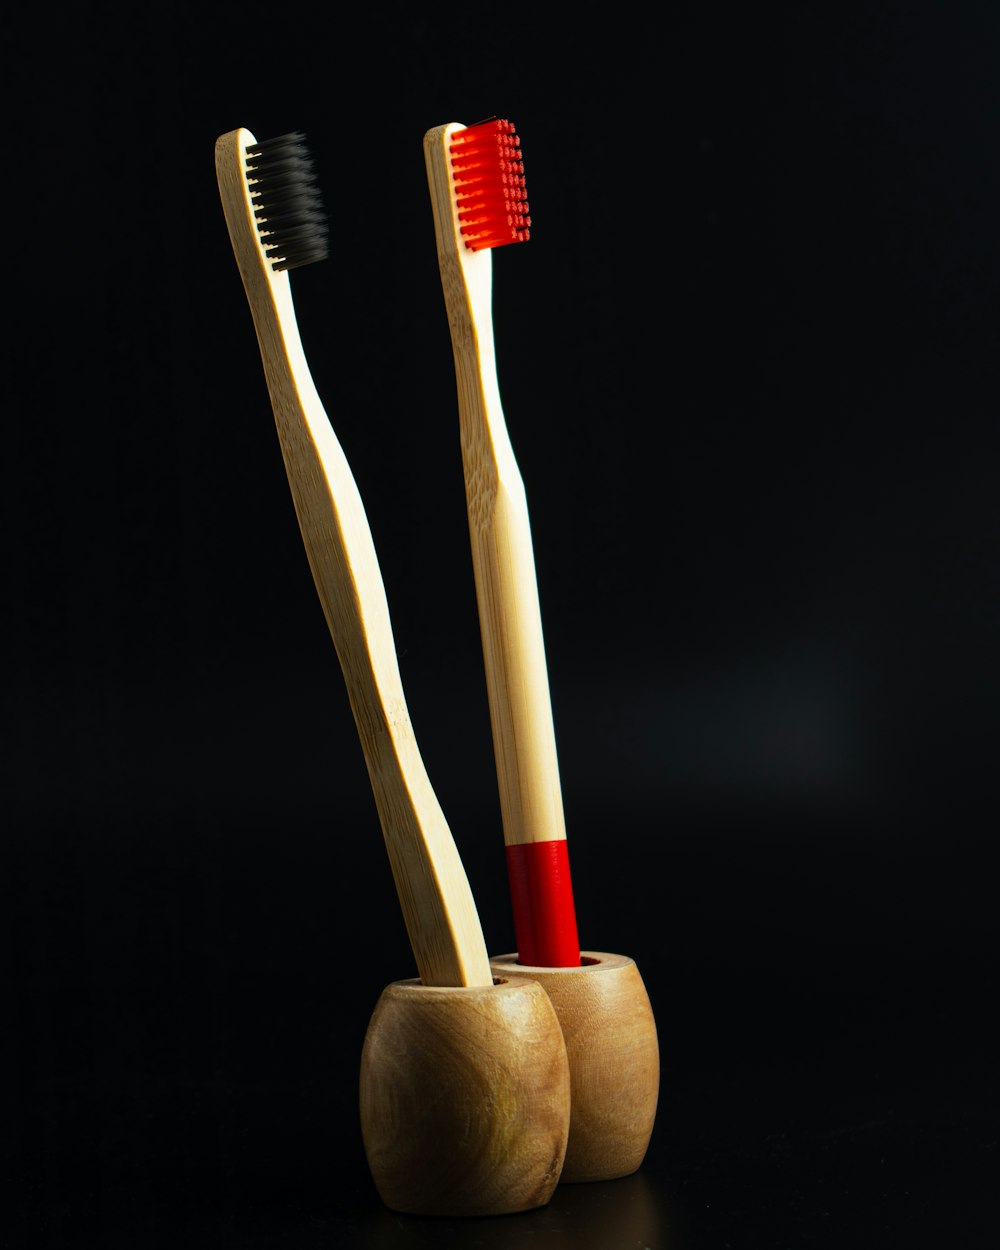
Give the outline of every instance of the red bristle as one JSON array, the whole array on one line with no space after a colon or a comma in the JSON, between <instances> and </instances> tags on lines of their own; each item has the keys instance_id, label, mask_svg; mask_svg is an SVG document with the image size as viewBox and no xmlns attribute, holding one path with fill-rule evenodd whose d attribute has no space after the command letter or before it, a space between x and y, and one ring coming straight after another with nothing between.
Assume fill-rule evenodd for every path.
<instances>
[{"instance_id":1,"label":"red bristle","mask_svg":"<svg viewBox=\"0 0 1000 1250\"><path fill-rule=\"evenodd\" d=\"M460 230L467 247L474 252L529 239L530 220L520 140L512 123L506 119L493 119L452 133L449 147Z\"/></svg>"}]
</instances>

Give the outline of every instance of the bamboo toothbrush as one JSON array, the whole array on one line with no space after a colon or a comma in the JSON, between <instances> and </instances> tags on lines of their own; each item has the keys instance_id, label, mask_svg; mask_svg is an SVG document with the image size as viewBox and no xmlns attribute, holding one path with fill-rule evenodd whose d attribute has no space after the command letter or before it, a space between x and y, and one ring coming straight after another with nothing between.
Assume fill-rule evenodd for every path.
<instances>
[{"instance_id":1,"label":"bamboo toothbrush","mask_svg":"<svg viewBox=\"0 0 1000 1250\"><path fill-rule=\"evenodd\" d=\"M325 217L304 138L296 132L261 144L243 128L221 135L215 146L216 171L227 225L254 322L290 489L313 577L342 668L375 799L400 905L421 980L432 986L488 986L493 980L478 914L458 851L425 771L411 725L401 683L384 588L370 529L355 481L314 386L297 327L287 270L321 259L327 254Z\"/></svg>"},{"instance_id":2,"label":"bamboo toothbrush","mask_svg":"<svg viewBox=\"0 0 1000 1250\"><path fill-rule=\"evenodd\" d=\"M498 388L492 326L492 248L527 240L530 225L519 139L510 121L493 119L468 127L455 122L428 130L423 141L441 277L452 341L457 383L460 432L475 579L518 956L521 964L555 967L581 964L534 561L525 492L505 424Z\"/></svg>"}]
</instances>

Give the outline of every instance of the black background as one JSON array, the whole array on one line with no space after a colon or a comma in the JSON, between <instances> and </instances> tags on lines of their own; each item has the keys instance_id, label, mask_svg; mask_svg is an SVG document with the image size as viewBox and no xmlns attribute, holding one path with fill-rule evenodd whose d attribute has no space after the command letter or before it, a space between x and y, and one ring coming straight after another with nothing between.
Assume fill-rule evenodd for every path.
<instances>
[{"instance_id":1,"label":"black background","mask_svg":"<svg viewBox=\"0 0 1000 1250\"><path fill-rule=\"evenodd\" d=\"M1000 17L988 5L913 4L547 8L540 14L242 5L237 12L155 3L101 16L74 5L6 28L8 345L3 458L5 991L12 1114L5 1116L3 1246L587 1246L625 1248L989 1245L996 1233L995 874L1000 524L996 486ZM249 315L214 184L214 138L240 125L262 138L305 130L331 221L332 259L292 275L300 328L317 385L364 496L387 588L404 683L422 755L466 863L491 951L513 948L466 524L452 367L420 141L431 125L508 115L522 134L534 227L530 243L494 254L494 312L504 408L531 510L582 945L633 955L644 974L659 1025L664 1074L658 1123L643 1170L616 1184L560 1189L546 1210L498 1221L428 1222L385 1212L368 1177L356 1121L357 1063L368 1017L384 984L415 974L342 681L300 545Z\"/></svg>"}]
</instances>

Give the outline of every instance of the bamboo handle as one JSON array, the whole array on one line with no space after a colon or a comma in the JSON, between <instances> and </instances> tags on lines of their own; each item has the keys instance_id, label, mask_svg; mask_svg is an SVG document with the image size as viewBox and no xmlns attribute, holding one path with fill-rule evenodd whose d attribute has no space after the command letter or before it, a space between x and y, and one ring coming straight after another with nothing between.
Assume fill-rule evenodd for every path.
<instances>
[{"instance_id":1,"label":"bamboo handle","mask_svg":"<svg viewBox=\"0 0 1000 1250\"><path fill-rule=\"evenodd\" d=\"M424 145L442 280L451 333L456 374L461 441L472 552L505 841L508 846L564 839L566 834L535 567L525 491L506 428L498 388L492 331L490 250L471 253L460 242L450 189L447 148L448 135L459 126L453 123L427 132Z\"/></svg>"},{"instance_id":2,"label":"bamboo handle","mask_svg":"<svg viewBox=\"0 0 1000 1250\"><path fill-rule=\"evenodd\" d=\"M425 771L410 722L398 668L385 592L367 518L352 474L315 389L299 337L287 273L275 273L263 257L252 221L249 194L243 167L245 149L255 141L247 130L236 130L221 137L216 144L216 166L226 218L253 317L289 485L314 581L340 662L365 759L401 908L421 979L428 986L484 986L493 984L484 938L469 884L449 829Z\"/></svg>"}]
</instances>

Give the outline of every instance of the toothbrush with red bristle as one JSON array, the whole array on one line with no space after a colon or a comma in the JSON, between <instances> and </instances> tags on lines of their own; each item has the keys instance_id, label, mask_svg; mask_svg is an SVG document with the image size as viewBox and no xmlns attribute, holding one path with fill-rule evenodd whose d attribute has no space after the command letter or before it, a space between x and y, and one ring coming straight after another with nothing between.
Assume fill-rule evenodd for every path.
<instances>
[{"instance_id":1,"label":"toothbrush with red bristle","mask_svg":"<svg viewBox=\"0 0 1000 1250\"><path fill-rule=\"evenodd\" d=\"M492 250L529 239L530 222L519 136L508 119L492 119L469 127L454 122L428 130L423 141L442 283L453 346L469 527L518 957L520 964L550 967L579 966L581 961L531 534L525 492L504 420L497 379L492 322Z\"/></svg>"}]
</instances>

